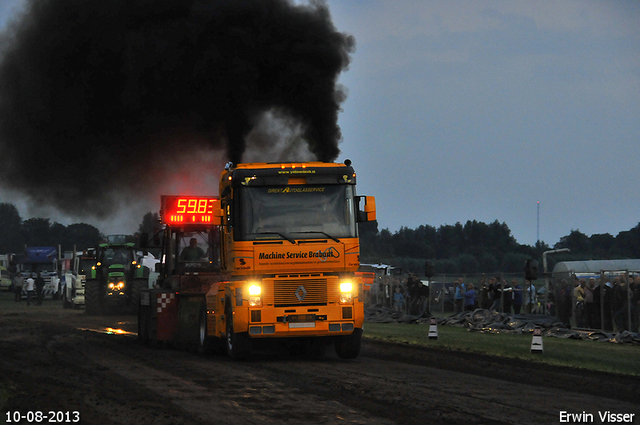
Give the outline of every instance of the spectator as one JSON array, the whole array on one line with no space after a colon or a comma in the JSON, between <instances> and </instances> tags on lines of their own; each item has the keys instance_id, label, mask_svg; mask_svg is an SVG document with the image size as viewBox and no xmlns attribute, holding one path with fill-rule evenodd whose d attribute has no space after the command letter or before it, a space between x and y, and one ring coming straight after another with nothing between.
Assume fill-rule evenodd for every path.
<instances>
[{"instance_id":1,"label":"spectator","mask_svg":"<svg viewBox=\"0 0 640 425\"><path fill-rule=\"evenodd\" d=\"M610 332L613 331L613 314L612 310L613 294L614 287L609 278L605 283L604 289L603 312L602 314L604 319L603 330Z\"/></svg>"},{"instance_id":2,"label":"spectator","mask_svg":"<svg viewBox=\"0 0 640 425\"><path fill-rule=\"evenodd\" d=\"M468 283L468 289L465 291L464 296L464 301L465 311L471 311L475 310L476 306L476 292L472 283Z\"/></svg>"},{"instance_id":3,"label":"spectator","mask_svg":"<svg viewBox=\"0 0 640 425\"><path fill-rule=\"evenodd\" d=\"M392 307L392 300L393 296L391 286L391 278L387 277L385 279L384 292L383 297L384 295L384 306L390 308Z\"/></svg>"},{"instance_id":4,"label":"spectator","mask_svg":"<svg viewBox=\"0 0 640 425\"><path fill-rule=\"evenodd\" d=\"M409 314L411 304L417 304L417 300L413 300L411 297L411 292L410 294L409 287L405 284L403 284L401 292L402 292L405 299L404 303L405 313ZM424 305L425 303L427 310L428 308L428 296L427 296L424 301ZM426 289L429 290L428 286L425 286Z\"/></svg>"},{"instance_id":5,"label":"spectator","mask_svg":"<svg viewBox=\"0 0 640 425\"><path fill-rule=\"evenodd\" d=\"M580 280L576 279L576 286L573 292L573 300L575 309L574 314L576 325L578 327L584 327L584 311L585 291L586 281L583 279Z\"/></svg>"},{"instance_id":6,"label":"spectator","mask_svg":"<svg viewBox=\"0 0 640 425\"><path fill-rule=\"evenodd\" d=\"M533 311L536 295L536 289L533 283L529 280L525 280L525 287L526 287L524 296L525 311L528 313L532 313Z\"/></svg>"},{"instance_id":7,"label":"spectator","mask_svg":"<svg viewBox=\"0 0 640 425\"><path fill-rule=\"evenodd\" d=\"M521 309L523 302L523 292L521 287L516 279L512 279L513 308L513 312L517 315L521 313Z\"/></svg>"},{"instance_id":8,"label":"spectator","mask_svg":"<svg viewBox=\"0 0 640 425\"><path fill-rule=\"evenodd\" d=\"M537 298L539 299L540 303L544 304L544 308L542 314L554 315L554 317L556 313L555 296L556 295L553 289L552 284L551 284L547 295L547 289L546 285L541 287L537 292Z\"/></svg>"},{"instance_id":9,"label":"spectator","mask_svg":"<svg viewBox=\"0 0 640 425\"><path fill-rule=\"evenodd\" d=\"M585 286L584 291L584 315L585 325L589 328L593 329L596 328L595 305L594 297L595 283L595 278L589 278Z\"/></svg>"},{"instance_id":10,"label":"spectator","mask_svg":"<svg viewBox=\"0 0 640 425\"><path fill-rule=\"evenodd\" d=\"M558 312L560 321L569 326L571 322L572 304L572 292L568 282L566 279L562 279L558 292L557 301L558 299Z\"/></svg>"},{"instance_id":11,"label":"spectator","mask_svg":"<svg viewBox=\"0 0 640 425\"><path fill-rule=\"evenodd\" d=\"M22 293L24 282L24 278L18 273L17 272L13 279L15 297L14 301L17 302L21 302Z\"/></svg>"},{"instance_id":12,"label":"spectator","mask_svg":"<svg viewBox=\"0 0 640 425\"><path fill-rule=\"evenodd\" d=\"M45 284L44 278L42 277L40 272L38 272L35 281L37 300L37 305L42 305L43 297L43 291Z\"/></svg>"},{"instance_id":13,"label":"spectator","mask_svg":"<svg viewBox=\"0 0 640 425\"><path fill-rule=\"evenodd\" d=\"M393 285L393 290L394 294L396 292L396 288L401 287L401 283L400 283L399 279L395 278L393 278L392 283L393 281L392 287Z\"/></svg>"},{"instance_id":14,"label":"spectator","mask_svg":"<svg viewBox=\"0 0 640 425\"><path fill-rule=\"evenodd\" d=\"M465 287L463 281L462 277L457 283L456 281L455 300L455 309L454 313L459 313L463 311Z\"/></svg>"},{"instance_id":15,"label":"spectator","mask_svg":"<svg viewBox=\"0 0 640 425\"><path fill-rule=\"evenodd\" d=\"M613 312L614 310L613 320L616 326L616 330L620 332L627 330L628 318L628 298L626 281L618 277L616 279L616 283L613 289Z\"/></svg>"},{"instance_id":16,"label":"spectator","mask_svg":"<svg viewBox=\"0 0 640 425\"><path fill-rule=\"evenodd\" d=\"M400 286L396 286L396 287L393 299L394 299L394 307L395 311L399 312L403 310L404 302L404 297L402 293L401 292L401 288Z\"/></svg>"},{"instance_id":17,"label":"spectator","mask_svg":"<svg viewBox=\"0 0 640 425\"><path fill-rule=\"evenodd\" d=\"M502 293L500 285L500 277L491 277L489 281L489 292L493 301L492 306L491 304L490 310L495 311L495 310L502 311Z\"/></svg>"},{"instance_id":18,"label":"spectator","mask_svg":"<svg viewBox=\"0 0 640 425\"><path fill-rule=\"evenodd\" d=\"M633 282L630 286L630 290L632 290L631 305L631 314L632 316L631 331L636 333L639 331L640 319L640 275L635 275Z\"/></svg>"},{"instance_id":19,"label":"spectator","mask_svg":"<svg viewBox=\"0 0 640 425\"><path fill-rule=\"evenodd\" d=\"M377 285L376 298L376 304L379 305L383 305L384 284L384 279L386 279L387 278L380 277Z\"/></svg>"},{"instance_id":20,"label":"spectator","mask_svg":"<svg viewBox=\"0 0 640 425\"><path fill-rule=\"evenodd\" d=\"M601 307L602 303L602 287L601 280L599 277L596 281L595 286L593 290L594 308L594 312L595 328L598 329L604 329L604 325L601 319L602 317L602 311Z\"/></svg>"},{"instance_id":21,"label":"spectator","mask_svg":"<svg viewBox=\"0 0 640 425\"><path fill-rule=\"evenodd\" d=\"M483 274L480 280L480 307L484 309L490 309L491 305L491 296L488 284L486 280L486 276Z\"/></svg>"},{"instance_id":22,"label":"spectator","mask_svg":"<svg viewBox=\"0 0 640 425\"><path fill-rule=\"evenodd\" d=\"M501 287L503 300L503 312L507 314L511 314L511 308L513 301L513 289L505 279L503 279Z\"/></svg>"},{"instance_id":23,"label":"spectator","mask_svg":"<svg viewBox=\"0 0 640 425\"><path fill-rule=\"evenodd\" d=\"M30 306L31 304L31 299L34 293L36 288L35 285L35 281L32 277L31 275L27 278L26 282L27 300L27 305Z\"/></svg>"}]
</instances>

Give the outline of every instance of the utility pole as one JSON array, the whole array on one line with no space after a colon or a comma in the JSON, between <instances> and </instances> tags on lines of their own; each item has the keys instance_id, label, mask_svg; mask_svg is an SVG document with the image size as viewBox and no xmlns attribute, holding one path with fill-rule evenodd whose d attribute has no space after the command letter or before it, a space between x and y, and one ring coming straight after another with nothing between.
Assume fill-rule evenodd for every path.
<instances>
[{"instance_id":1,"label":"utility pole","mask_svg":"<svg viewBox=\"0 0 640 425\"><path fill-rule=\"evenodd\" d=\"M540 240L539 233L539 219L540 205L540 201L537 201L537 236L536 245L538 244Z\"/></svg>"}]
</instances>

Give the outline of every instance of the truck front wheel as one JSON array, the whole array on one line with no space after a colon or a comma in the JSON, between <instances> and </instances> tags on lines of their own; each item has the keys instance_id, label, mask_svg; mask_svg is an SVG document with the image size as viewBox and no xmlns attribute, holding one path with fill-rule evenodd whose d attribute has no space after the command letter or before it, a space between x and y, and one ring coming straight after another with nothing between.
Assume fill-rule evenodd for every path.
<instances>
[{"instance_id":1,"label":"truck front wheel","mask_svg":"<svg viewBox=\"0 0 640 425\"><path fill-rule=\"evenodd\" d=\"M201 314L200 312L199 329L198 352L204 354L208 354L212 352L212 347L213 345L212 340L207 334L207 320L206 309L202 309Z\"/></svg>"},{"instance_id":2,"label":"truck front wheel","mask_svg":"<svg viewBox=\"0 0 640 425\"><path fill-rule=\"evenodd\" d=\"M234 359L245 359L250 355L252 348L251 340L246 333L235 333L233 327L233 316L231 312L228 312L225 316L225 322L226 336L225 341L226 345L226 349L228 356Z\"/></svg>"}]
</instances>

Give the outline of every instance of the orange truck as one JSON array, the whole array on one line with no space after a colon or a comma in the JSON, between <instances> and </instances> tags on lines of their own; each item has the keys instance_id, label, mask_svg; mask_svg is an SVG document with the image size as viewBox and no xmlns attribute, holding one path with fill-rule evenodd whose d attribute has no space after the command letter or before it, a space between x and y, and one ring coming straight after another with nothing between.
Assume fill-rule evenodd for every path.
<instances>
[{"instance_id":1,"label":"orange truck","mask_svg":"<svg viewBox=\"0 0 640 425\"><path fill-rule=\"evenodd\" d=\"M159 266L158 287L141 293L139 313L139 338L144 341L194 344L204 351L219 346L233 358L246 358L256 346L266 341L278 341L316 355L324 349L325 343L332 342L339 358L356 358L360 352L364 315L364 292L362 279L355 274L360 265L359 253L358 222L376 220L374 197L356 195L356 175L348 159L344 164L318 162L228 164L221 176L219 197L163 196L160 214L163 230L153 238L162 248L162 262Z\"/></svg>"}]
</instances>

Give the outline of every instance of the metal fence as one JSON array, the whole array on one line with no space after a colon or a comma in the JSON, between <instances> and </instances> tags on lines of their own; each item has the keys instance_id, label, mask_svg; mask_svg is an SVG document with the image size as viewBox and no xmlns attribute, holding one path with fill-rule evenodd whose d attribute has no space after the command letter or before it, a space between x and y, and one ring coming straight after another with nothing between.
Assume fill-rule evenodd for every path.
<instances>
[{"instance_id":1,"label":"metal fence","mask_svg":"<svg viewBox=\"0 0 640 425\"><path fill-rule=\"evenodd\" d=\"M472 310L476 308L491 309L510 314L526 313L553 316L559 321L574 329L589 329L609 332L626 330L638 333L640 306L640 271L618 270L603 270L598 274L588 274L572 273L570 279L554 279L551 274L532 282L526 281L522 274L437 275L430 278L420 278L424 286L429 286L428 297L412 297L407 290L407 275L376 276L376 280L367 293L365 304L369 306L375 305L398 310L408 315L422 315L426 313L440 317L450 315L462 310ZM456 288L461 281L467 290L472 283L475 293L474 304L465 306L465 301L456 300ZM399 285L404 301L397 307L394 302L394 293Z\"/></svg>"},{"instance_id":2,"label":"metal fence","mask_svg":"<svg viewBox=\"0 0 640 425\"><path fill-rule=\"evenodd\" d=\"M517 298L522 300L519 312L530 312L543 314L541 303L536 297L528 297L532 290L531 285L525 282L521 274L509 274L504 273L489 275L482 274L478 275L443 274L434 276L428 279L424 277L420 278L424 286L429 286L429 296L425 299L413 299L407 290L407 275L383 276L377 276L365 301L367 305L376 305L394 309L394 298L395 288L400 284L404 300L401 308L403 313L415 315L424 309L435 315L442 315L453 314L465 309L470 310L477 308L496 309L504 312L513 309L513 294L512 285L519 285ZM464 283L467 290L472 283L475 292L474 303L465 308L464 301L456 303L456 289L459 282ZM490 292L489 285L492 277L500 289L499 293L505 294L496 301L496 297ZM534 294L538 293L535 282L532 289Z\"/></svg>"},{"instance_id":3,"label":"metal fence","mask_svg":"<svg viewBox=\"0 0 640 425\"><path fill-rule=\"evenodd\" d=\"M570 278L553 280L554 294L554 303L557 307L559 317L564 321L570 321L573 328L602 330L606 332L619 331L627 331L638 332L640 307L640 271L622 270L601 270L600 273L572 273Z\"/></svg>"}]
</instances>

